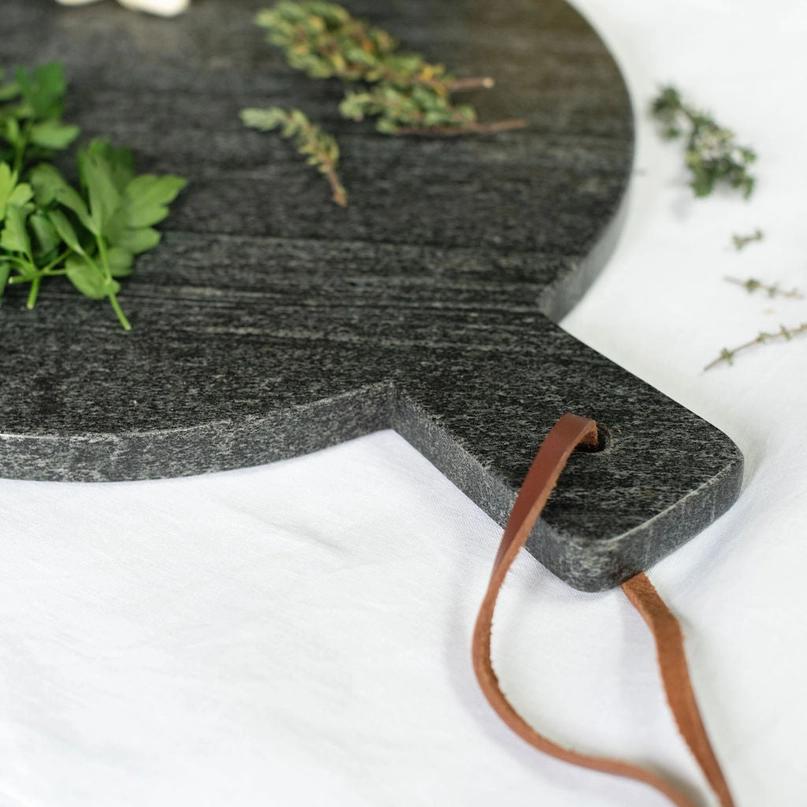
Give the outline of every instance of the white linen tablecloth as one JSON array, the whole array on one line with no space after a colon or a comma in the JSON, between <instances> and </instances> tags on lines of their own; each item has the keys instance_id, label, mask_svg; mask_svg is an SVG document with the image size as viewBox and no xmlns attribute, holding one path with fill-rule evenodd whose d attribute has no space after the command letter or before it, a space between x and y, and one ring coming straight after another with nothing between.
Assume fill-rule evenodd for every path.
<instances>
[{"instance_id":1,"label":"white linen tablecloth","mask_svg":"<svg viewBox=\"0 0 807 807\"><path fill-rule=\"evenodd\" d=\"M501 530L396 434L384 432L309 457L261 468L189 479L104 486L0 482L0 807L109 807L240 805L463 805L645 807L667 803L645 787L542 758L500 725L477 689L469 661L470 632ZM760 150L758 191L749 203L727 195L696 202L686 188L679 147L660 142L642 115L631 206L625 235L605 274L564 324L570 332L727 431L748 458L744 493L730 514L652 570L651 577L684 624L693 677L708 727L741 807L795 807L807 803L807 769L801 748L807 705L807 455L807 339L756 350L731 369L700 372L719 349L785 323L807 321L807 301L773 301L725 284L723 275L751 275L807 289L804 80L807 75L807 4L793 0L579 0L621 60L640 112L662 81L673 80ZM650 636L620 592L592 595L573 592L524 553L509 577L497 615L494 657L509 696L542 732L579 747L652 765L702 790L703 783L664 706ZM768 240L736 254L729 236L760 226Z\"/></svg>"}]
</instances>

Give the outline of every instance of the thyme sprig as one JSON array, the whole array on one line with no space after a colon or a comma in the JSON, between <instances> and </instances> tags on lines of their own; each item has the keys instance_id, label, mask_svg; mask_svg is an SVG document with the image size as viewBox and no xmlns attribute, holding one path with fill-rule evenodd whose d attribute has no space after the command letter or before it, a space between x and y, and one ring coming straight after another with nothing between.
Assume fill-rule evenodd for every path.
<instances>
[{"instance_id":1,"label":"thyme sprig","mask_svg":"<svg viewBox=\"0 0 807 807\"><path fill-rule=\"evenodd\" d=\"M0 87L0 161L0 299L9 286L28 286L27 308L35 308L43 281L63 276L83 295L94 300L108 300L124 330L132 327L118 300L121 279L132 274L135 256L156 247L161 235L152 227L168 216L168 207L186 184L182 178L170 176L135 175L132 153L115 147L103 140L95 140L78 152L78 186L71 185L54 165L43 160L58 150L66 149L79 135L79 128L62 122L61 117L67 85L61 65L51 63L31 73L18 69L15 81Z\"/></svg>"},{"instance_id":2,"label":"thyme sprig","mask_svg":"<svg viewBox=\"0 0 807 807\"><path fill-rule=\"evenodd\" d=\"M807 333L807 321L794 327L789 327L781 325L778 331L770 332L762 331L754 338L733 348L723 348L718 357L704 367L704 371L708 371L722 364L733 365L737 355L752 348L779 340L790 341L796 337Z\"/></svg>"},{"instance_id":3,"label":"thyme sprig","mask_svg":"<svg viewBox=\"0 0 807 807\"><path fill-rule=\"evenodd\" d=\"M333 201L341 207L346 207L348 203L347 193L338 175L339 147L335 139L309 120L307 116L299 109L284 109L277 106L266 109L250 108L242 110L241 117L244 124L249 127L264 131L280 130L283 137L293 141L299 153L306 157L307 162L325 176L331 188Z\"/></svg>"},{"instance_id":4,"label":"thyme sprig","mask_svg":"<svg viewBox=\"0 0 807 807\"><path fill-rule=\"evenodd\" d=\"M725 281L743 288L751 295L759 291L764 293L771 298L780 298L796 300L804 299L804 296L800 290L796 288L788 290L783 288L777 283L769 284L752 277L744 280L736 277L726 276Z\"/></svg>"},{"instance_id":5,"label":"thyme sprig","mask_svg":"<svg viewBox=\"0 0 807 807\"><path fill-rule=\"evenodd\" d=\"M660 125L662 136L670 140L685 139L685 161L691 177L690 186L697 197L709 196L718 185L726 185L739 191L747 198L752 194L755 184L755 178L748 169L758 159L755 151L749 147L738 144L733 131L719 124L707 113L684 101L680 93L674 86L664 86L651 105L651 113Z\"/></svg>"},{"instance_id":6,"label":"thyme sprig","mask_svg":"<svg viewBox=\"0 0 807 807\"><path fill-rule=\"evenodd\" d=\"M680 92L673 86L664 86L651 104L650 111L658 123L661 135L669 140L685 140L685 160L691 176L690 186L697 197L709 196L721 184L741 192L747 199L753 192L756 180L749 170L758 157L752 148L739 144L733 131L719 124L707 113L696 108L684 100ZM781 325L777 331L759 331L755 337L733 348L723 347L717 357L703 368L707 371L724 364L733 365L737 355L755 347L778 341L788 341L807 332L807 322L791 327ZM805 297L798 288L786 289L775 283L770 283L751 277L745 279L727 276L725 281L744 289L749 294L762 293L773 299L801 300ZM733 234L731 242L736 251L742 251L751 244L764 240L766 234L758 228L748 234Z\"/></svg>"},{"instance_id":7,"label":"thyme sprig","mask_svg":"<svg viewBox=\"0 0 807 807\"><path fill-rule=\"evenodd\" d=\"M732 243L736 251L741 251L753 243L764 241L764 233L761 229L757 228L754 232L746 235L734 234L732 237Z\"/></svg>"}]
</instances>

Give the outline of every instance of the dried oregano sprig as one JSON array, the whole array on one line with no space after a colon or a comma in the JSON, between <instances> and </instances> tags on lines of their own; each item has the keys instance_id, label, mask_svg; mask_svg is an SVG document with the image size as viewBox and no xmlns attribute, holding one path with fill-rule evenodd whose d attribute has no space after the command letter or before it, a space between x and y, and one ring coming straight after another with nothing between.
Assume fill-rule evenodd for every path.
<instances>
[{"instance_id":1,"label":"dried oregano sprig","mask_svg":"<svg viewBox=\"0 0 807 807\"><path fill-rule=\"evenodd\" d=\"M26 286L28 290L27 308L35 308L43 281L52 278L66 278L83 296L109 302L124 330L132 328L119 302L120 280L132 273L135 256L156 247L161 235L152 227L168 215L168 206L187 183L181 178L170 176L135 175L131 152L97 139L78 154L79 186L71 185L52 164L41 160L66 147L79 135L79 128L61 122L66 83L61 65L49 64L31 73L18 69L15 81L0 87L0 97L5 103L0 108L0 299L8 286Z\"/></svg>"},{"instance_id":2,"label":"dried oregano sprig","mask_svg":"<svg viewBox=\"0 0 807 807\"><path fill-rule=\"evenodd\" d=\"M663 137L673 140L685 138L686 142L685 160L691 175L691 186L696 196L703 197L710 195L719 184L725 184L742 192L748 198L754 190L755 178L749 171L749 167L756 159L756 154L751 148L737 144L734 132L720 125L708 114L695 108L683 100L679 91L671 86L665 86L652 104L651 113L659 123Z\"/></svg>"},{"instance_id":3,"label":"dried oregano sprig","mask_svg":"<svg viewBox=\"0 0 807 807\"><path fill-rule=\"evenodd\" d=\"M356 121L372 118L376 118L376 130L384 134L397 135L424 134L454 136L469 134L491 134L523 127L523 121L513 119L485 123L477 122L475 109L467 104L457 104L427 88L420 86L402 88L386 83L381 83L361 92L349 91L340 105L340 112L343 117Z\"/></svg>"},{"instance_id":4,"label":"dried oregano sprig","mask_svg":"<svg viewBox=\"0 0 807 807\"><path fill-rule=\"evenodd\" d=\"M259 13L256 23L267 30L269 42L282 49L290 65L316 79L337 79L349 84L361 83L360 88L348 91L339 108L343 117L356 121L375 118L377 131L391 135L417 134L452 135L475 133L493 133L524 127L523 120L507 120L480 124L473 106L454 102L451 94L464 90L494 87L491 77L454 78L443 65L428 62L421 55L400 51L398 42L388 32L355 18L344 7L322 0L281 0L273 7ZM347 196L337 174L339 152L335 139L310 121L298 110L285 110L274 107L268 110L246 109L241 117L247 125L266 130L281 128L286 136L295 139L299 150L330 182L335 203L346 206Z\"/></svg>"},{"instance_id":5,"label":"dried oregano sprig","mask_svg":"<svg viewBox=\"0 0 807 807\"><path fill-rule=\"evenodd\" d=\"M300 109L284 109L277 106L266 109L249 108L241 111L241 119L246 126L263 131L281 130L282 137L293 140L299 153L305 157L308 164L314 167L325 176L331 188L333 201L340 206L346 207L348 202L347 193L338 175L339 147L335 139L310 121Z\"/></svg>"},{"instance_id":6,"label":"dried oregano sprig","mask_svg":"<svg viewBox=\"0 0 807 807\"><path fill-rule=\"evenodd\" d=\"M262 10L256 18L257 24L268 31L268 40L283 50L290 65L313 78L338 78L350 81L365 80L382 80L383 66L399 46L396 40L385 31L355 19L343 8L330 2L281 0L273 8Z\"/></svg>"},{"instance_id":7,"label":"dried oregano sprig","mask_svg":"<svg viewBox=\"0 0 807 807\"><path fill-rule=\"evenodd\" d=\"M523 120L498 121L492 124L478 124L475 108L468 104L456 104L451 93L476 88L491 88L495 84L491 77L454 78L443 65L430 63L420 54L400 51L398 42L387 32L355 18L342 6L320 0L281 0L274 7L258 14L257 23L267 29L269 41L282 49L290 65L313 78L336 78L348 83L362 82L367 89L348 93L340 108L343 115L353 120L377 118L377 129L384 134L406 134L427 132L432 134L493 132L524 127Z\"/></svg>"},{"instance_id":8,"label":"dried oregano sprig","mask_svg":"<svg viewBox=\"0 0 807 807\"><path fill-rule=\"evenodd\" d=\"M428 63L420 54L399 51L399 42L387 32L355 18L344 8L334 3L312 0L305 1L281 0L273 8L260 11L256 24L267 29L269 41L283 50L290 65L313 78L337 78L347 82L360 81L371 83L387 82L402 87L418 85L428 87L444 95L464 89L491 88L495 83L490 77L456 79L448 73L444 65Z\"/></svg>"}]
</instances>

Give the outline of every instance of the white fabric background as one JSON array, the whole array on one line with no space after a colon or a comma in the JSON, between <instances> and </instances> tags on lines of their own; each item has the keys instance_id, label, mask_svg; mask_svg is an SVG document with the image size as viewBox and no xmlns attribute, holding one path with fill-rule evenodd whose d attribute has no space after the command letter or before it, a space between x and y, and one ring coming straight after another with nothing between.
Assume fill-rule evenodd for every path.
<instances>
[{"instance_id":1,"label":"white fabric background","mask_svg":"<svg viewBox=\"0 0 807 807\"><path fill-rule=\"evenodd\" d=\"M644 787L540 758L501 726L479 694L469 666L469 633L501 531L397 435L387 431L314 456L267 467L194 479L100 486L0 482L0 806L125 807L132 805L515 805L647 807L666 803ZM807 302L774 302L724 284L723 274L754 275L807 288L807 236L803 186L807 171L803 91L807 64L807 4L794 0L615 0L579 0L619 56L641 108L661 81L672 79L738 129L761 152L759 191L748 204L728 196L694 202L685 188L677 147L662 144L642 119L630 217L621 246L600 281L564 324L572 333L720 426L740 444L748 460L743 498L725 518L654 569L651 577L684 622L693 673L705 717L741 805L791 806L807 803L807 773L801 741L807 707L807 590L802 576L807 555L807 437L805 429L807 339L750 353L735 367L703 375L700 369L722 345L743 341L762 327L807 320ZM583 595L568 589L525 554L515 566L499 609L494 656L506 689L534 724L560 740L654 765L701 790L704 785L674 729L660 693L651 640L621 594ZM768 241L737 255L729 247L730 234L759 226L768 233Z\"/></svg>"}]
</instances>

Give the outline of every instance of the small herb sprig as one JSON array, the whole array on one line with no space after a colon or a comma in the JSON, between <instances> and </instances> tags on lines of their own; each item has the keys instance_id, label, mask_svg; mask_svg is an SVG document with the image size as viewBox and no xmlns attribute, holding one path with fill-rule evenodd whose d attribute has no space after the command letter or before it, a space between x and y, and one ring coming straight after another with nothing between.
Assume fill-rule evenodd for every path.
<instances>
[{"instance_id":1,"label":"small herb sprig","mask_svg":"<svg viewBox=\"0 0 807 807\"><path fill-rule=\"evenodd\" d=\"M762 242L765 237L763 230L758 228L752 233L743 235L737 234L732 235L732 243L736 251L741 251L750 245L754 243Z\"/></svg>"},{"instance_id":2,"label":"small herb sprig","mask_svg":"<svg viewBox=\"0 0 807 807\"><path fill-rule=\"evenodd\" d=\"M402 87L419 85L428 87L444 95L455 91L482 88L488 89L494 87L494 80L489 77L455 79L442 65L428 63L419 53L401 53L398 41L386 31L353 17L346 9L334 3L321 0L281 0L273 8L260 11L256 23L267 30L269 41L283 50L290 65L315 79L337 78L347 82L387 83Z\"/></svg>"},{"instance_id":3,"label":"small herb sprig","mask_svg":"<svg viewBox=\"0 0 807 807\"><path fill-rule=\"evenodd\" d=\"M752 194L755 184L755 178L748 170L757 157L754 150L737 142L733 131L718 124L708 113L701 111L684 101L680 93L675 87L667 86L662 88L651 107L652 114L659 124L664 138L672 140L685 139L685 161L691 176L690 186L697 197L709 196L720 185L726 185L741 192L747 198Z\"/></svg>"},{"instance_id":4,"label":"small herb sprig","mask_svg":"<svg viewBox=\"0 0 807 807\"><path fill-rule=\"evenodd\" d=\"M724 279L729 283L742 287L750 294L758 292L764 293L770 298L781 298L795 300L804 299L804 296L800 290L795 288L788 290L783 288L777 283L769 284L752 277L745 280L738 278L728 276Z\"/></svg>"},{"instance_id":5,"label":"small herb sprig","mask_svg":"<svg viewBox=\"0 0 807 807\"><path fill-rule=\"evenodd\" d=\"M396 39L386 31L354 17L342 6L323 0L280 0L274 7L260 12L255 22L266 30L269 42L282 50L290 66L315 79L338 79L346 86L346 93L339 107L341 116L352 121L374 120L377 132L388 135L428 134L433 135L491 134L525 127L525 122L519 118L480 123L473 105L454 101L454 93L475 89L491 89L495 83L491 76L456 78L442 65L429 62L420 54L403 51ZM276 123L273 127L285 131L285 121L296 119L295 126L304 136L291 132L301 154L328 178L338 205L347 198L335 172L335 162L328 157L336 141L309 121L301 119L299 110L273 108L266 111ZM255 122L259 110L250 109L246 116ZM306 149L313 142L318 144L317 152ZM323 160L311 158L322 155Z\"/></svg>"},{"instance_id":6,"label":"small herb sprig","mask_svg":"<svg viewBox=\"0 0 807 807\"><path fill-rule=\"evenodd\" d=\"M755 338L733 348L723 348L718 357L708 364L703 370L708 371L722 364L732 365L738 353L743 352L757 346L780 340L789 341L798 336L807 334L807 322L793 327L780 326L778 331L770 332L760 331Z\"/></svg>"},{"instance_id":7,"label":"small herb sprig","mask_svg":"<svg viewBox=\"0 0 807 807\"><path fill-rule=\"evenodd\" d=\"M335 139L310 121L308 117L299 109L288 110L278 107L273 107L266 109L249 108L242 110L241 117L244 124L248 127L263 131L272 131L280 128L282 136L293 141L299 153L305 156L307 162L325 176L331 188L333 201L341 207L346 207L348 203L347 193L338 175L339 155L339 147Z\"/></svg>"},{"instance_id":8,"label":"small herb sprig","mask_svg":"<svg viewBox=\"0 0 807 807\"><path fill-rule=\"evenodd\" d=\"M0 109L0 276L0 299L8 286L28 286L27 308L35 308L43 279L65 276L80 293L94 300L108 300L124 330L132 329L118 299L121 279L131 274L136 256L157 246L161 236L153 227L168 216L168 207L186 185L185 179L173 176L135 175L133 157L129 150L116 148L104 140L95 140L78 153L78 186L72 186L52 163L43 160L66 148L79 136L79 128L61 122L66 85L62 66L51 63L31 73L18 69L15 81L0 87L0 97L5 102Z\"/></svg>"},{"instance_id":9,"label":"small herb sprig","mask_svg":"<svg viewBox=\"0 0 807 807\"><path fill-rule=\"evenodd\" d=\"M382 83L364 91L349 91L339 106L342 117L358 122L368 119L376 119L376 130L383 134L394 135L424 135L457 136L471 134L494 134L524 127L524 120L510 119L485 123L478 121L475 109L467 104L454 104L449 98L421 85L416 85L402 88L389 83Z\"/></svg>"},{"instance_id":10,"label":"small herb sprig","mask_svg":"<svg viewBox=\"0 0 807 807\"><path fill-rule=\"evenodd\" d=\"M31 71L21 68L16 70L13 79L6 81L4 72L0 70L0 161L8 163L13 174L18 175L24 170L27 159L48 159L54 152L64 150L76 140L80 132L79 127L62 122L66 83L63 70L59 64L51 63Z\"/></svg>"},{"instance_id":11,"label":"small herb sprig","mask_svg":"<svg viewBox=\"0 0 807 807\"><path fill-rule=\"evenodd\" d=\"M348 92L340 108L342 115L353 120L376 118L378 131L387 134L422 132L439 133L443 130L468 132L499 131L525 126L522 120L499 121L494 124L478 124L476 111L470 104L456 104L451 97L456 92L480 88L489 89L496 84L491 77L456 78L441 64L430 63L420 54L402 51L397 40L386 31L354 17L343 6L321 0L281 0L274 7L258 13L257 24L267 30L269 42L282 49L290 65L315 79L336 78L346 83L360 82L373 88L367 91Z\"/></svg>"}]
</instances>

